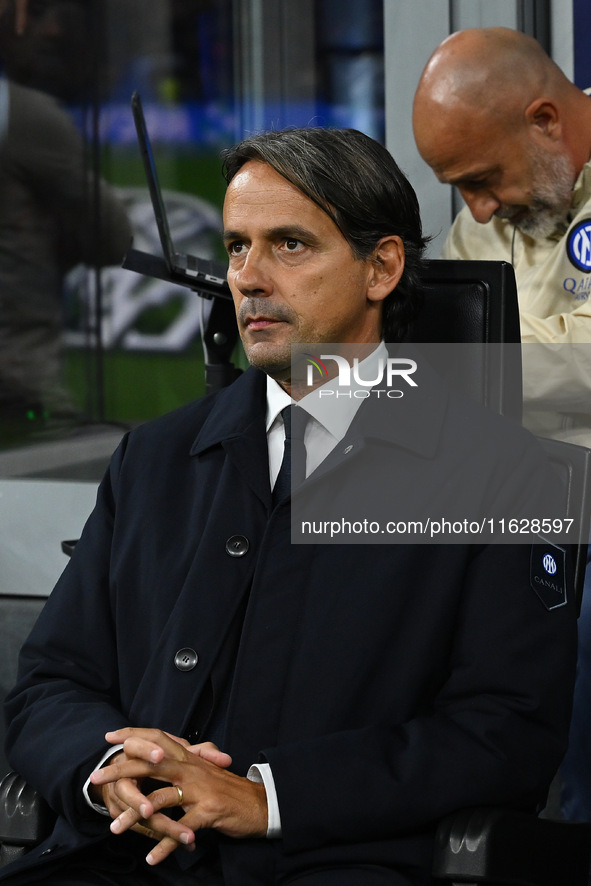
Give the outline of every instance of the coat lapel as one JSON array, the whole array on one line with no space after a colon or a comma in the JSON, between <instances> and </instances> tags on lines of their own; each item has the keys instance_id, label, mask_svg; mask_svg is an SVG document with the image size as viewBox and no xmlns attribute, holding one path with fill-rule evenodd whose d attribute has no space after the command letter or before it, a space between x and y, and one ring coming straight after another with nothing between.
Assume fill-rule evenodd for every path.
<instances>
[{"instance_id":1,"label":"coat lapel","mask_svg":"<svg viewBox=\"0 0 591 886\"><path fill-rule=\"evenodd\" d=\"M258 370L250 368L233 385L221 392L211 412L192 445L191 455L199 457L220 444L240 472L243 479L268 509L271 504L271 497L265 425L266 409L266 376Z\"/></svg>"},{"instance_id":2,"label":"coat lapel","mask_svg":"<svg viewBox=\"0 0 591 886\"><path fill-rule=\"evenodd\" d=\"M194 705L210 675L233 620L252 582L258 544L265 528L271 503L265 428L265 376L252 369L216 397L214 405L191 446L190 457L198 460L199 467L195 474L194 496L207 513L204 530L195 541L195 553L174 606L159 636L149 663L135 697L130 716L134 722L153 721L156 707L171 731L182 732L190 718ZM197 664L189 671L180 670L175 664L176 653L184 649L192 650L197 656ZM228 551L229 541L236 537L247 539L248 549L244 556L231 556Z\"/></svg>"}]
</instances>

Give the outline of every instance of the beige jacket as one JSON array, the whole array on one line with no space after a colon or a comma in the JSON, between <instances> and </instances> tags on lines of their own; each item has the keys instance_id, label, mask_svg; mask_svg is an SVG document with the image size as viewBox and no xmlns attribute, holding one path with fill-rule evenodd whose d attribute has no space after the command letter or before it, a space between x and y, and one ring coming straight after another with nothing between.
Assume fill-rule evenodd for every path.
<instances>
[{"instance_id":1,"label":"beige jacket","mask_svg":"<svg viewBox=\"0 0 591 886\"><path fill-rule=\"evenodd\" d=\"M570 225L557 229L550 237L535 240L523 234L507 222L494 218L487 224L476 223L466 207L458 214L442 251L442 258L462 259L504 260L513 264L518 285L522 340L526 345L523 350L524 392L524 422L534 433L591 446L591 160L583 169L574 187Z\"/></svg>"}]
</instances>

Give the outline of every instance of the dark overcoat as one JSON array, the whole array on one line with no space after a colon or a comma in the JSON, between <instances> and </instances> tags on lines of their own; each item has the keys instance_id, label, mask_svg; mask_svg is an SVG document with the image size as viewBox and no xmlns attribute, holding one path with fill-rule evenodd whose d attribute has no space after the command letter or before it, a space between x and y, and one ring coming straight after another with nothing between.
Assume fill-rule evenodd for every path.
<instances>
[{"instance_id":1,"label":"dark overcoat","mask_svg":"<svg viewBox=\"0 0 591 886\"><path fill-rule=\"evenodd\" d=\"M205 692L236 613L245 612L223 742L239 775L259 759L271 763L281 812L281 840L219 841L228 882L246 886L280 881L324 865L377 863L398 871L411 884L428 884L434 826L443 815L463 806L500 804L531 809L541 799L565 749L574 676L576 622L574 600L555 608L544 605L532 588L528 545L450 544L291 544L289 500L272 509L265 430L265 376L250 369L231 387L132 431L117 449L77 548L22 653L19 681L7 704L9 758L12 765L40 790L60 816L52 837L18 864L37 865L44 851L57 858L108 833L108 821L85 806L81 787L105 750L104 732L130 724L187 734L197 702ZM379 466L384 501L397 501L401 480L418 471L431 482L434 497L442 483L452 484L460 498L469 486L478 500L497 495L481 466L488 460L496 477L509 476L514 490L521 472L536 471L537 457L529 437L518 429L507 430L511 466L497 446L498 420L448 394L434 382L422 387L424 432L409 435L403 410L384 430L364 403L367 425L354 424L319 477L306 480L309 489L328 480L338 489L340 463ZM179 649L196 652L190 669L179 669ZM442 445L452 455L443 472L436 459ZM389 477L387 461L396 455L398 467Z\"/></svg>"}]
</instances>

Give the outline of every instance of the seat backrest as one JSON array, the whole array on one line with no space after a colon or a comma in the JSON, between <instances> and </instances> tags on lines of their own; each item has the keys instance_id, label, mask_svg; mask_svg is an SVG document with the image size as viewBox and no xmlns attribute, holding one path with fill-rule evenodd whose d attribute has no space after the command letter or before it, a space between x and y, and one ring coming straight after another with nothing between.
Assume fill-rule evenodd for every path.
<instances>
[{"instance_id":1,"label":"seat backrest","mask_svg":"<svg viewBox=\"0 0 591 886\"><path fill-rule=\"evenodd\" d=\"M504 416L520 422L522 411L522 386L519 313L515 276L512 266L505 262L487 261L431 260L426 262L422 273L423 289L423 306L407 337L424 351L428 360L452 386Z\"/></svg>"},{"instance_id":2,"label":"seat backrest","mask_svg":"<svg viewBox=\"0 0 591 886\"><path fill-rule=\"evenodd\" d=\"M47 597L35 596L0 595L0 618L1 632L0 655L0 704L2 704L8 692L16 682L18 655L23 644L46 601ZM5 724L3 715L0 715L0 778L7 772L9 767L4 755Z\"/></svg>"},{"instance_id":3,"label":"seat backrest","mask_svg":"<svg viewBox=\"0 0 591 886\"><path fill-rule=\"evenodd\" d=\"M580 544L568 545L571 574L566 583L575 595L579 612L581 606L588 551L589 528L591 520L591 449L565 442L540 437L538 440L561 479L561 489L564 490L563 515L572 518L577 529Z\"/></svg>"},{"instance_id":4,"label":"seat backrest","mask_svg":"<svg viewBox=\"0 0 591 886\"><path fill-rule=\"evenodd\" d=\"M432 260L426 262L423 276L423 307L408 337L424 350L427 358L451 385L508 418L521 421L522 393L520 330L517 290L513 268L508 263L491 261ZM568 583L580 609L587 557L587 541L591 512L591 451L587 448L555 440L538 438L561 478L565 497L561 514L573 518L579 530L579 544L569 545L570 574Z\"/></svg>"}]
</instances>

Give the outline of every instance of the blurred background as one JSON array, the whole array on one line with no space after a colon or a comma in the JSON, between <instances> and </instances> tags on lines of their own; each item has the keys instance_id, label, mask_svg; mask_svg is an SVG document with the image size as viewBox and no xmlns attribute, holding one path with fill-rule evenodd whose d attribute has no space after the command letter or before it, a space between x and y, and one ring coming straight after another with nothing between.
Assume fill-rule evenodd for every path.
<instances>
[{"instance_id":1,"label":"blurred background","mask_svg":"<svg viewBox=\"0 0 591 886\"><path fill-rule=\"evenodd\" d=\"M192 291L122 269L120 263L132 239L135 248L157 255L160 249L130 109L132 91L141 93L176 250L223 260L219 237L224 190L220 151L253 131L290 126L348 126L360 129L387 145L418 191L426 232L434 237L429 254L435 257L458 206L458 197L439 184L417 155L411 131L411 104L418 77L431 51L450 31L473 26L506 25L534 35L581 88L591 85L591 66L587 46L591 32L591 9L587 0L298 0L112 0L0 0L0 593L47 593L64 562L58 539L77 537L113 448L126 429L202 395L204 388L201 298ZM25 28L19 27L17 11L26 5ZM245 365L238 350L234 362Z\"/></svg>"}]
</instances>

